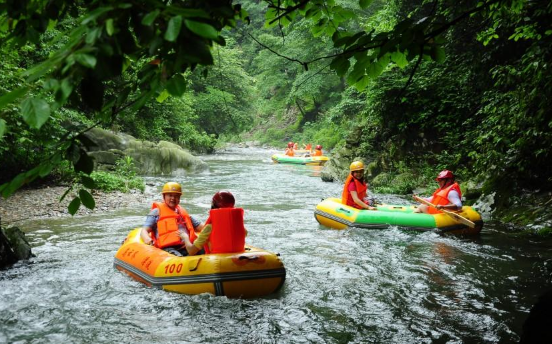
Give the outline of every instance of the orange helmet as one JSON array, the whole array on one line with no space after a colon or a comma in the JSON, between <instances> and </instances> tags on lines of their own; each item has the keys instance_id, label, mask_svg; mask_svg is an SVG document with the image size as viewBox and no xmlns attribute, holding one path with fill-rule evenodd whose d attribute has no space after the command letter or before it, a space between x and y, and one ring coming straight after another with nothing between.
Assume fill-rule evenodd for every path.
<instances>
[{"instance_id":1,"label":"orange helmet","mask_svg":"<svg viewBox=\"0 0 552 344\"><path fill-rule=\"evenodd\" d=\"M212 205L216 208L230 208L234 207L235 201L233 194L228 191L219 191L213 196L212 201Z\"/></svg>"},{"instance_id":2,"label":"orange helmet","mask_svg":"<svg viewBox=\"0 0 552 344\"><path fill-rule=\"evenodd\" d=\"M350 170L351 172L355 171L364 170L364 164L360 161L353 161L350 166Z\"/></svg>"},{"instance_id":3,"label":"orange helmet","mask_svg":"<svg viewBox=\"0 0 552 344\"><path fill-rule=\"evenodd\" d=\"M176 193L181 195L182 193L181 185L179 183L173 182L167 182L163 187L161 194L172 193Z\"/></svg>"},{"instance_id":4,"label":"orange helmet","mask_svg":"<svg viewBox=\"0 0 552 344\"><path fill-rule=\"evenodd\" d=\"M453 173L451 171L447 170L444 170L440 172L435 180L448 179L453 179L455 178Z\"/></svg>"},{"instance_id":5,"label":"orange helmet","mask_svg":"<svg viewBox=\"0 0 552 344\"><path fill-rule=\"evenodd\" d=\"M322 146L320 145L316 145L315 149L320 150L322 149Z\"/></svg>"}]
</instances>

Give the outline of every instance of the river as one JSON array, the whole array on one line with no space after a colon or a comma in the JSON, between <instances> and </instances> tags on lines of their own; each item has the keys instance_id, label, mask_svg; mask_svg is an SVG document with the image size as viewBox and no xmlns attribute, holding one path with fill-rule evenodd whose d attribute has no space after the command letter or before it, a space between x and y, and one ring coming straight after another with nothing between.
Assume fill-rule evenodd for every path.
<instances>
[{"instance_id":1,"label":"river","mask_svg":"<svg viewBox=\"0 0 552 344\"><path fill-rule=\"evenodd\" d=\"M32 221L22 224L37 256L0 273L0 343L363 343L515 343L519 341L522 325L538 295L550 288L552 272L552 243L548 240L519 239L508 235L504 229L488 222L476 238L445 237L432 232L417 232L396 228L381 230L351 228L339 231L321 227L314 218L313 209L322 198L340 196L341 184L321 182L319 167L272 164L269 150L234 148L214 155L200 157L209 164L209 171L172 179L182 184L184 191L181 203L191 214L205 221L213 193L223 189L233 192L239 206L244 208L248 243L280 254L287 271L287 281L278 293L265 298L246 300L206 295L182 295L149 288L113 268L113 256L129 230L142 225L148 207L90 216ZM393 204L407 204L411 201L394 195L375 195L379 200ZM167 178L152 178L146 180L159 190Z\"/></svg>"}]
</instances>

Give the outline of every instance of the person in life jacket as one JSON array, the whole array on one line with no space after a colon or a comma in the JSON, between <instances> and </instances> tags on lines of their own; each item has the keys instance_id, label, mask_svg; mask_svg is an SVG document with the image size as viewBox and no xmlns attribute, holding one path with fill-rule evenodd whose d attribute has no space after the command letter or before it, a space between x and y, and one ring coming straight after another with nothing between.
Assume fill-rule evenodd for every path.
<instances>
[{"instance_id":1,"label":"person in life jacket","mask_svg":"<svg viewBox=\"0 0 552 344\"><path fill-rule=\"evenodd\" d=\"M293 157L295 155L294 152L294 144L293 142L289 142L287 147L285 151L285 155Z\"/></svg>"},{"instance_id":2,"label":"person in life jacket","mask_svg":"<svg viewBox=\"0 0 552 344\"><path fill-rule=\"evenodd\" d=\"M235 202L234 196L229 191L220 191L215 194L212 199L210 215L205 224L206 225L193 243L185 238L184 238L188 255L193 255L200 254L202 249L207 253L224 253L243 252L245 248L245 237L247 234L243 221L243 209L239 208L234 208Z\"/></svg>"},{"instance_id":3,"label":"person in life jacket","mask_svg":"<svg viewBox=\"0 0 552 344\"><path fill-rule=\"evenodd\" d=\"M370 205L367 196L368 185L364 179L364 164L360 161L354 161L350 166L350 173L345 182L342 194L342 204L348 205L355 208L360 209L376 210L376 208Z\"/></svg>"},{"instance_id":4,"label":"person in life jacket","mask_svg":"<svg viewBox=\"0 0 552 344\"><path fill-rule=\"evenodd\" d=\"M450 170L444 170L440 172L435 180L439 183L439 188L434 192L432 196L425 199L435 205L437 209L423 204L420 204L414 212L419 213L426 213L433 214L442 213L439 209L443 209L452 211L461 210L462 206L461 198L462 196L459 185L455 181L455 176Z\"/></svg>"},{"instance_id":5,"label":"person in life jacket","mask_svg":"<svg viewBox=\"0 0 552 344\"><path fill-rule=\"evenodd\" d=\"M314 152L313 151L312 156L321 156L323 155L322 150L322 146L320 145L316 145Z\"/></svg>"},{"instance_id":6,"label":"person in life jacket","mask_svg":"<svg viewBox=\"0 0 552 344\"><path fill-rule=\"evenodd\" d=\"M169 182L164 185L162 190L163 202L154 202L150 212L147 216L140 235L145 244L153 245L168 252L177 256L186 256L187 252L185 248L183 238L185 237L192 241L196 239L196 232L201 230L203 226L200 222L188 214L185 209L179 206L182 190L180 184L173 182Z\"/></svg>"},{"instance_id":7,"label":"person in life jacket","mask_svg":"<svg viewBox=\"0 0 552 344\"><path fill-rule=\"evenodd\" d=\"M312 148L312 144L310 143L306 144L305 144L303 148L305 150L309 152L311 152Z\"/></svg>"}]
</instances>

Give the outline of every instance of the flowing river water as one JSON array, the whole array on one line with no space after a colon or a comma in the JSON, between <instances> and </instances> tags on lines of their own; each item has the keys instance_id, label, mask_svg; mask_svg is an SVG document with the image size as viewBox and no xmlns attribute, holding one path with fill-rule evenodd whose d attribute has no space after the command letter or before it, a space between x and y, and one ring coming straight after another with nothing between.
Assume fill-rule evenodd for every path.
<instances>
[{"instance_id":1,"label":"flowing river water","mask_svg":"<svg viewBox=\"0 0 552 344\"><path fill-rule=\"evenodd\" d=\"M445 237L432 232L415 232L393 227L383 230L351 228L339 231L319 226L312 213L322 198L340 196L342 184L321 182L319 167L272 164L269 150L233 148L215 155L200 157L209 164L209 171L170 179L182 183L184 191L181 203L191 214L204 221L207 216L211 197L216 191L224 189L234 192L239 206L244 208L248 243L280 254L287 271L286 283L277 294L257 299L230 299L206 294L190 296L149 288L113 268L113 256L129 230L142 225L148 207L82 217L31 221L22 225L37 257L0 272L0 343L362 343L514 343L519 341L523 323L538 295L551 287L552 242L513 238L491 223L486 223L481 234L474 238ZM411 204L409 199L391 195L375 195L379 200L393 204ZM158 191L168 178L146 178Z\"/></svg>"}]
</instances>

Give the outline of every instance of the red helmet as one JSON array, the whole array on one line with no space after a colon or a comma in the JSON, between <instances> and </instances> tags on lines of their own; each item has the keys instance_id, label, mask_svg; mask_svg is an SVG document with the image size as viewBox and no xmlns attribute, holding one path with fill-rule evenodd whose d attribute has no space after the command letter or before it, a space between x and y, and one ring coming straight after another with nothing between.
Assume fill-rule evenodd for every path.
<instances>
[{"instance_id":1,"label":"red helmet","mask_svg":"<svg viewBox=\"0 0 552 344\"><path fill-rule=\"evenodd\" d=\"M443 179L454 179L454 175L451 171L447 170L442 170L438 175L436 179L437 181Z\"/></svg>"},{"instance_id":2,"label":"red helmet","mask_svg":"<svg viewBox=\"0 0 552 344\"><path fill-rule=\"evenodd\" d=\"M235 201L235 199L233 195L228 191L219 191L213 196L212 201L212 205L213 205L217 208L230 208L234 207Z\"/></svg>"},{"instance_id":3,"label":"red helmet","mask_svg":"<svg viewBox=\"0 0 552 344\"><path fill-rule=\"evenodd\" d=\"M320 145L316 145L315 149L320 150L322 149L322 146Z\"/></svg>"},{"instance_id":4,"label":"red helmet","mask_svg":"<svg viewBox=\"0 0 552 344\"><path fill-rule=\"evenodd\" d=\"M294 143L293 142L289 142L288 144L288 148L289 148L293 147Z\"/></svg>"}]
</instances>

